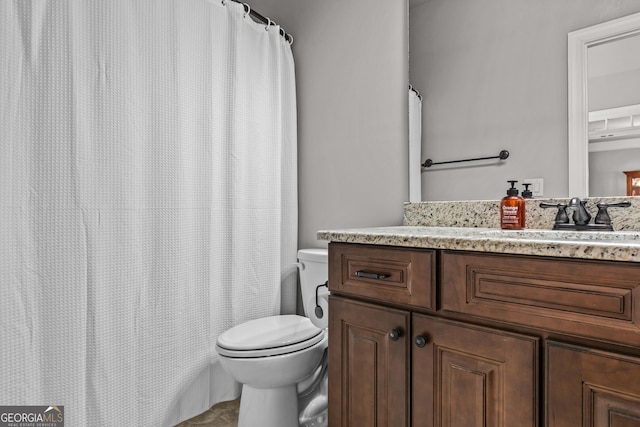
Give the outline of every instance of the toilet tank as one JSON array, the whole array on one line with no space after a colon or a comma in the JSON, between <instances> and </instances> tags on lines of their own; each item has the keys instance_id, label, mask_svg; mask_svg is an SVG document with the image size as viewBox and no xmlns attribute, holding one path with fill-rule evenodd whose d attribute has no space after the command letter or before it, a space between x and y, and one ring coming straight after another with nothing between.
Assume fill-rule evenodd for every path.
<instances>
[{"instance_id":1,"label":"toilet tank","mask_svg":"<svg viewBox=\"0 0 640 427\"><path fill-rule=\"evenodd\" d=\"M318 303L322 309L322 316L317 315L316 308L316 289L318 285L326 284L328 277L328 249L302 249L298 251L298 260L300 264L300 282L301 292L305 316L309 317L313 324L321 328L326 328L328 323L328 288L324 286L318 289Z\"/></svg>"}]
</instances>

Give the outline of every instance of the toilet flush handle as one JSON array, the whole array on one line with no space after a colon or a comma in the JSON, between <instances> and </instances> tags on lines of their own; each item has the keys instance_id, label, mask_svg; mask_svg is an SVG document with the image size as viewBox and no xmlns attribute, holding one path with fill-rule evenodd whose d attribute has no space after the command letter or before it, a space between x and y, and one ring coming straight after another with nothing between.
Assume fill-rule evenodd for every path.
<instances>
[{"instance_id":1,"label":"toilet flush handle","mask_svg":"<svg viewBox=\"0 0 640 427\"><path fill-rule=\"evenodd\" d=\"M319 288L324 287L328 287L328 281L327 281L323 284L319 285L316 287L315 296L315 302L316 306L314 311L317 318L321 319L324 315L323 309L322 308L319 303L318 296L318 292Z\"/></svg>"}]
</instances>

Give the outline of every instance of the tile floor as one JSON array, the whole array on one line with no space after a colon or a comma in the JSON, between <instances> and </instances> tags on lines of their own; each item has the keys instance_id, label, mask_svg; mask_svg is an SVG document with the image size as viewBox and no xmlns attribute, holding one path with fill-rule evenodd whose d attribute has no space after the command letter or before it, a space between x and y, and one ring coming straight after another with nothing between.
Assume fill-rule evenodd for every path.
<instances>
[{"instance_id":1,"label":"tile floor","mask_svg":"<svg viewBox=\"0 0 640 427\"><path fill-rule=\"evenodd\" d=\"M191 419L185 421L177 425L176 427L237 427L239 403L241 401L237 398L236 400L218 403L208 410L201 414Z\"/></svg>"}]
</instances>

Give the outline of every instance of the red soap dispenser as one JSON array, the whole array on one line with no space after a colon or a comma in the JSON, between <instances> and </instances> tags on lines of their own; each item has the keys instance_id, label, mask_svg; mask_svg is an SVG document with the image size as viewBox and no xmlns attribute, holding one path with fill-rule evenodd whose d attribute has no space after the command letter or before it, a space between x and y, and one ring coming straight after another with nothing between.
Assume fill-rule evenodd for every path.
<instances>
[{"instance_id":1,"label":"red soap dispenser","mask_svg":"<svg viewBox=\"0 0 640 427\"><path fill-rule=\"evenodd\" d=\"M515 187L516 180L510 180L511 187L507 191L507 196L502 199L500 204L501 226L502 229L517 230L525 229L525 200L520 196L518 191Z\"/></svg>"}]
</instances>

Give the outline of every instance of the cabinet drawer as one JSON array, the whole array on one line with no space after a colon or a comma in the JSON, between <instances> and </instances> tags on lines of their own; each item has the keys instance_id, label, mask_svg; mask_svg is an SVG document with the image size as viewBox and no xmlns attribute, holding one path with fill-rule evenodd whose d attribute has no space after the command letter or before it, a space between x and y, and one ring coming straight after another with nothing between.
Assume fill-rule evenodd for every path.
<instances>
[{"instance_id":1,"label":"cabinet drawer","mask_svg":"<svg viewBox=\"0 0 640 427\"><path fill-rule=\"evenodd\" d=\"M430 309L435 309L435 251L431 250L408 249L356 244L330 243L329 248L329 290L337 294L344 294L373 299L385 302L404 304Z\"/></svg>"},{"instance_id":2,"label":"cabinet drawer","mask_svg":"<svg viewBox=\"0 0 640 427\"><path fill-rule=\"evenodd\" d=\"M502 321L520 324L573 335L635 346L640 345L640 317L638 311L633 309L640 295L640 266L629 263L602 262L491 254L474 254L458 252L445 252L442 256L442 309Z\"/></svg>"}]
</instances>

